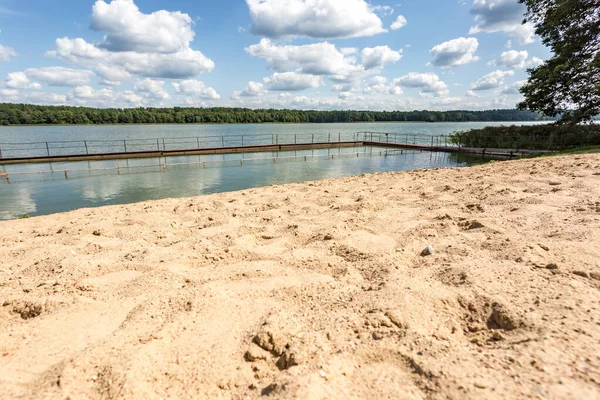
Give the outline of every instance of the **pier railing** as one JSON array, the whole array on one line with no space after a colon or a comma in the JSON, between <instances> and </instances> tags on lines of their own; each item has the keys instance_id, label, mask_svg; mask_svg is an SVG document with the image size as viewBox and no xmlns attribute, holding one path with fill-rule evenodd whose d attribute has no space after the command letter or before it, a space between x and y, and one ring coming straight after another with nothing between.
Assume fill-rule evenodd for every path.
<instances>
[{"instance_id":1,"label":"pier railing","mask_svg":"<svg viewBox=\"0 0 600 400\"><path fill-rule=\"evenodd\" d=\"M197 149L224 148L277 145L331 143L365 142L396 143L431 145L450 145L448 135L435 136L378 132L364 132L346 133L276 134L203 136L172 138L124 139L88 140L0 143L0 159L66 156L82 155L111 154L115 153L122 154L146 152L167 152Z\"/></svg>"}]
</instances>

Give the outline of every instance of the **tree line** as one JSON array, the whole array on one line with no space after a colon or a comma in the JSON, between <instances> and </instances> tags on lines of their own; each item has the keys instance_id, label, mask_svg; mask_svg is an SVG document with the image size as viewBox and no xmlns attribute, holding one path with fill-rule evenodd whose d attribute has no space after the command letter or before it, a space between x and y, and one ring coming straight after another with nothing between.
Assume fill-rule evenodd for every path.
<instances>
[{"instance_id":1,"label":"tree line","mask_svg":"<svg viewBox=\"0 0 600 400\"><path fill-rule=\"evenodd\" d=\"M330 123L353 122L421 122L526 121L548 120L540 114L530 111L508 110L466 111L370 111L312 111L281 109L211 108L145 108L123 109L114 108L102 109L83 107L55 106L43 106L22 104L2 103L0 107L0 125L11 125L104 124L184 124L217 123L227 124L268 123Z\"/></svg>"}]
</instances>

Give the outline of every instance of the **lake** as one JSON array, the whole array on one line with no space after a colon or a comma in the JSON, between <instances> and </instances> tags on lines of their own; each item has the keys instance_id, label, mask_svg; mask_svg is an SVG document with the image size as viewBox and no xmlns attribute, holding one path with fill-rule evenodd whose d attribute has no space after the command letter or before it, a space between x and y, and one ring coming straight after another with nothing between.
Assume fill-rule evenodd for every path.
<instances>
[{"instance_id":1,"label":"lake","mask_svg":"<svg viewBox=\"0 0 600 400\"><path fill-rule=\"evenodd\" d=\"M9 165L0 167L0 172L9 173L11 184L0 183L0 220L13 219L23 215L38 216L81 208L117 204L124 204L157 199L186 197L272 185L349 176L368 173L454 166L467 166L485 162L480 158L453 154L388 150L378 147L349 148L291 151L272 153L239 154L80 162ZM515 123L387 123L268 125L163 125L0 127L0 146L6 143L82 140L114 140L249 135L352 135L358 132L369 131L425 136L435 136L492 125L510 125ZM21 175L17 172L57 171L53 173ZM70 170L66 180L63 170Z\"/></svg>"}]
</instances>

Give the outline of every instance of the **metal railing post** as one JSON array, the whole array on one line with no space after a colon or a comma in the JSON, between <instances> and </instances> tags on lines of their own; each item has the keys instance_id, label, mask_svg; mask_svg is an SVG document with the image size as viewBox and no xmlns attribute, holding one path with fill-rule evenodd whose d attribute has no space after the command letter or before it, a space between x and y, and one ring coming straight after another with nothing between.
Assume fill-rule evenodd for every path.
<instances>
[{"instance_id":1,"label":"metal railing post","mask_svg":"<svg viewBox=\"0 0 600 400\"><path fill-rule=\"evenodd\" d=\"M222 147L224 148L225 147L224 140L224 136L221 136L222 142Z\"/></svg>"},{"instance_id":2,"label":"metal railing post","mask_svg":"<svg viewBox=\"0 0 600 400\"><path fill-rule=\"evenodd\" d=\"M166 151L165 143L165 139L163 137L162 141L163 145L163 151Z\"/></svg>"},{"instance_id":3,"label":"metal railing post","mask_svg":"<svg viewBox=\"0 0 600 400\"><path fill-rule=\"evenodd\" d=\"M244 135L242 135L241 138L241 145L244 146Z\"/></svg>"},{"instance_id":4,"label":"metal railing post","mask_svg":"<svg viewBox=\"0 0 600 400\"><path fill-rule=\"evenodd\" d=\"M86 150L86 155L90 154L89 153L87 143L87 141L84 141L84 145Z\"/></svg>"},{"instance_id":5,"label":"metal railing post","mask_svg":"<svg viewBox=\"0 0 600 400\"><path fill-rule=\"evenodd\" d=\"M2 159L2 154L1 145L0 148L0 159Z\"/></svg>"},{"instance_id":6,"label":"metal railing post","mask_svg":"<svg viewBox=\"0 0 600 400\"><path fill-rule=\"evenodd\" d=\"M160 151L160 146L159 139L156 139L157 147L157 151Z\"/></svg>"},{"instance_id":7,"label":"metal railing post","mask_svg":"<svg viewBox=\"0 0 600 400\"><path fill-rule=\"evenodd\" d=\"M297 134L294 135L295 139L294 144L297 144Z\"/></svg>"},{"instance_id":8,"label":"metal railing post","mask_svg":"<svg viewBox=\"0 0 600 400\"><path fill-rule=\"evenodd\" d=\"M127 147L126 140L123 140L124 146L124 152L127 153Z\"/></svg>"},{"instance_id":9,"label":"metal railing post","mask_svg":"<svg viewBox=\"0 0 600 400\"><path fill-rule=\"evenodd\" d=\"M195 138L197 139L197 149L200 149L200 144L199 137Z\"/></svg>"},{"instance_id":10,"label":"metal railing post","mask_svg":"<svg viewBox=\"0 0 600 400\"><path fill-rule=\"evenodd\" d=\"M47 155L50 156L50 154L48 142L45 142L47 151Z\"/></svg>"}]
</instances>

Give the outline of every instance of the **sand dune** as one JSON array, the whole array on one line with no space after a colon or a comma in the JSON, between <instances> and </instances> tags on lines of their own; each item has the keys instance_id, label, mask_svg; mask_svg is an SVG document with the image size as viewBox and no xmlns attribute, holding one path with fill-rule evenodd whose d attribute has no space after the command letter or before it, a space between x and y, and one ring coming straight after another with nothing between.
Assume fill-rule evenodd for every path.
<instances>
[{"instance_id":1,"label":"sand dune","mask_svg":"<svg viewBox=\"0 0 600 400\"><path fill-rule=\"evenodd\" d=\"M533 398L596 399L600 397L600 154L487 164L473 168L389 173L266 188L210 196L80 210L64 214L0 223L0 391L4 399L132 399L219 398L382 399L514 399ZM434 255L420 255L429 244L434 248Z\"/></svg>"}]
</instances>

